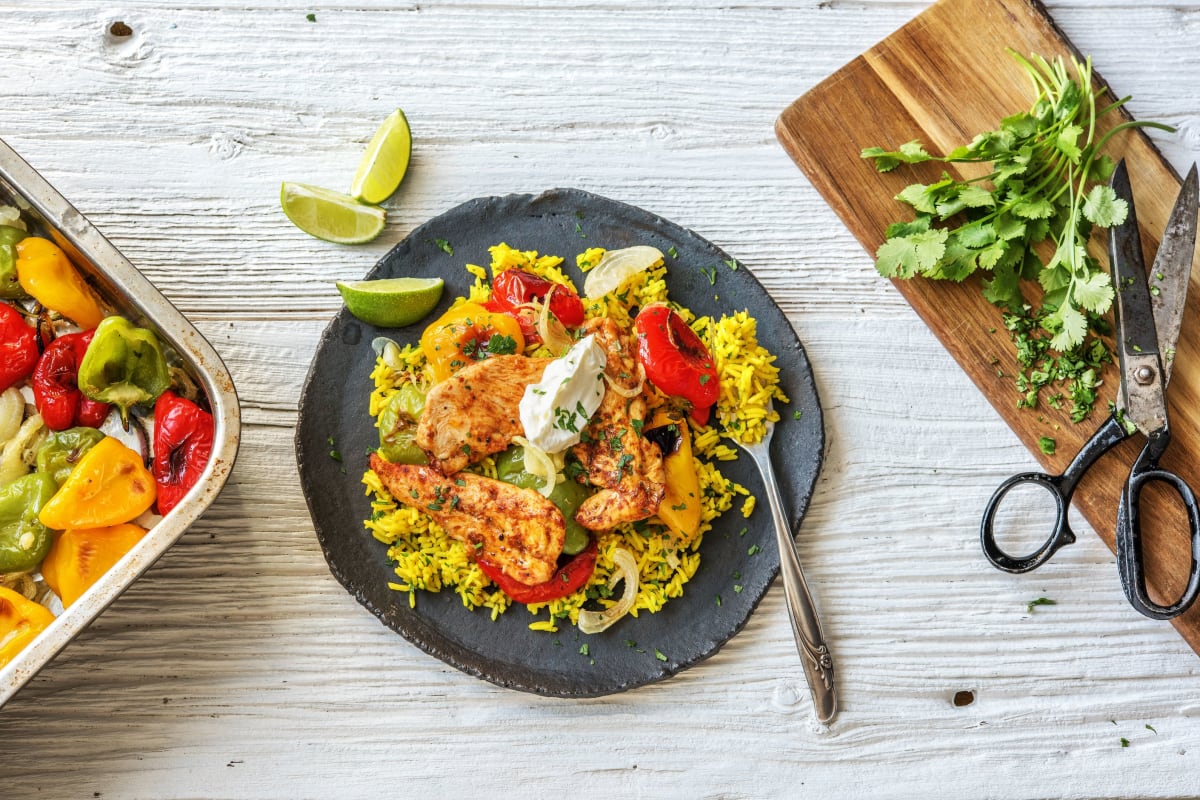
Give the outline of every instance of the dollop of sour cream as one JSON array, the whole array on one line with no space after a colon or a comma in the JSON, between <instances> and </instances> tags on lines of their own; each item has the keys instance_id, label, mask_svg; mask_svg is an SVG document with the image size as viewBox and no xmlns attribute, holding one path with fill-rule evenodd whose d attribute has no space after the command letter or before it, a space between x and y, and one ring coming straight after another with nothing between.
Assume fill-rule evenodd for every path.
<instances>
[{"instance_id":1,"label":"dollop of sour cream","mask_svg":"<svg viewBox=\"0 0 1200 800\"><path fill-rule=\"evenodd\" d=\"M527 386L519 405L519 414L527 441L548 453L558 453L579 442L582 431L601 403L606 389L603 374L606 364L606 355L592 334L578 341L564 356L548 365L540 382Z\"/></svg>"}]
</instances>

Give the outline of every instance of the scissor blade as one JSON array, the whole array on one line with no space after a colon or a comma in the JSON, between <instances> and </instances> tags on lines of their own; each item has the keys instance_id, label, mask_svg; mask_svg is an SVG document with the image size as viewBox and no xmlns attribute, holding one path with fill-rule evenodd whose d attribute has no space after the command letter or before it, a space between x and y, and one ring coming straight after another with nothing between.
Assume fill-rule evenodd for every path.
<instances>
[{"instance_id":1,"label":"scissor blade","mask_svg":"<svg viewBox=\"0 0 1200 800\"><path fill-rule=\"evenodd\" d=\"M1149 276L1153 310L1164 374L1164 384L1170 380L1190 280L1197 230L1197 216L1200 193L1198 186L1197 167L1193 165L1184 182L1170 216Z\"/></svg>"},{"instance_id":2,"label":"scissor blade","mask_svg":"<svg viewBox=\"0 0 1200 800\"><path fill-rule=\"evenodd\" d=\"M1123 159L1112 174L1111 185L1117 196L1128 204L1128 213L1124 222L1109 229L1110 272L1115 291L1116 343L1121 369L1120 405L1127 420L1145 434L1163 427L1166 422L1165 377L1162 372L1158 348L1158 340L1141 246L1137 217L1126 165Z\"/></svg>"}]
</instances>

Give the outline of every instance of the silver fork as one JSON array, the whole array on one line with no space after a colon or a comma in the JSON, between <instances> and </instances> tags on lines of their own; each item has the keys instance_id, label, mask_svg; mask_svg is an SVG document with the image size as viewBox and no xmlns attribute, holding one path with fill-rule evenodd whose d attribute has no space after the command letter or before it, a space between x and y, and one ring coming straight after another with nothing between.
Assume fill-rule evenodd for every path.
<instances>
[{"instance_id":1,"label":"silver fork","mask_svg":"<svg viewBox=\"0 0 1200 800\"><path fill-rule=\"evenodd\" d=\"M829 723L836 715L838 708L833 661L824 637L816 609L802 572L794 540L788 525L781 496L770 459L769 450L775 424L767 421L765 435L758 444L737 443L753 459L759 470L766 490L777 540L786 601L789 617L818 720Z\"/></svg>"}]
</instances>

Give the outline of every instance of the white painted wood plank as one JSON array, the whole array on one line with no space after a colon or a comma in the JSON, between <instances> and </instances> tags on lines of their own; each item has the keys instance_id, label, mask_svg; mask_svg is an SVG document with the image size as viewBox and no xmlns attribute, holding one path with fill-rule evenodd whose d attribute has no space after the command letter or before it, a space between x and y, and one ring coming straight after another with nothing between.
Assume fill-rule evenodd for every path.
<instances>
[{"instance_id":1,"label":"white painted wood plank","mask_svg":"<svg viewBox=\"0 0 1200 800\"><path fill-rule=\"evenodd\" d=\"M1196 795L1195 754L1200 751L1200 661L1168 627L1140 619L1124 605L1111 554L1090 535L1035 576L1007 577L985 566L975 544L978 511L999 479L1033 462L773 141L770 124L785 104L926 6L911 2L519 2L470 0L402 5L376 0L299 6L280 0L226 6L185 0L169 4L1 3L0 133L69 197L202 328L232 369L244 407L245 439L236 471L217 504L157 565L0 713L23 757L0 765L5 797L366 797L388 792L454 798L488 785L534 795L580 788L621 796L706 797L1180 797ZM841 671L844 712L831 729L814 726L779 590L773 590L745 630L714 658L666 683L602 700L560 702L505 691L467 677L416 650L361 610L326 571L300 492L291 441L298 393L320 330L339 303L331 281L360 275L418 223L472 196L574 185L645 207L699 231L754 269L788 314L815 363L830 438L826 463L799 545ZM1053 2L1056 18L1140 116L1178 124L1178 135L1154 134L1177 168L1200 156L1200 3ZM418 133L415 161L383 238L363 248L334 248L296 233L276 208L280 179L342 185L377 120L399 103ZM117 18L135 28L135 41L113 42L103 32ZM956 709L953 694L972 689L975 703ZM1025 604L1042 595L1058 602L1029 612Z\"/></svg>"}]
</instances>

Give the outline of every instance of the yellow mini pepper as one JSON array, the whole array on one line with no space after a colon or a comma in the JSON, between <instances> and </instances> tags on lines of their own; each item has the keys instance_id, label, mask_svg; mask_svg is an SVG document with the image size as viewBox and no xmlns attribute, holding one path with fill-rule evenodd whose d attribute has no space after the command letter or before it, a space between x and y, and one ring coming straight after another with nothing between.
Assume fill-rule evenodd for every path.
<instances>
[{"instance_id":1,"label":"yellow mini pepper","mask_svg":"<svg viewBox=\"0 0 1200 800\"><path fill-rule=\"evenodd\" d=\"M425 329L420 340L420 346L427 359L433 382L441 382L466 365L495 355L524 353L525 341L520 324L513 316L491 311L479 304L466 302L452 308Z\"/></svg>"},{"instance_id":2,"label":"yellow mini pepper","mask_svg":"<svg viewBox=\"0 0 1200 800\"><path fill-rule=\"evenodd\" d=\"M106 437L85 453L60 488L42 508L38 516L43 525L58 530L107 527L131 521L149 509L156 497L156 485L152 475L144 466L141 456L114 438Z\"/></svg>"},{"instance_id":3,"label":"yellow mini pepper","mask_svg":"<svg viewBox=\"0 0 1200 800\"><path fill-rule=\"evenodd\" d=\"M8 588L0 586L0 667L4 667L14 658L54 620L53 614L41 605Z\"/></svg>"},{"instance_id":4,"label":"yellow mini pepper","mask_svg":"<svg viewBox=\"0 0 1200 800\"><path fill-rule=\"evenodd\" d=\"M49 309L56 311L86 330L95 328L105 317L102 301L59 247L45 238L28 237L16 244L18 279L23 290Z\"/></svg>"},{"instance_id":5,"label":"yellow mini pepper","mask_svg":"<svg viewBox=\"0 0 1200 800\"><path fill-rule=\"evenodd\" d=\"M666 481L665 492L656 515L673 533L677 543L682 546L688 544L695 536L700 527L702 507L701 489L692 452L689 427L682 416L674 415L662 406L654 412L649 424L645 426L647 431L671 425L676 427L679 442L672 452L664 454L663 463Z\"/></svg>"},{"instance_id":6,"label":"yellow mini pepper","mask_svg":"<svg viewBox=\"0 0 1200 800\"><path fill-rule=\"evenodd\" d=\"M58 536L42 564L41 571L46 583L61 599L65 608L74 602L145 536L147 530L132 524L121 524L110 527L66 530Z\"/></svg>"}]
</instances>

